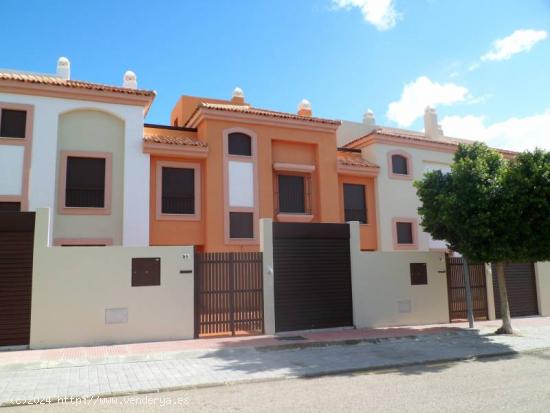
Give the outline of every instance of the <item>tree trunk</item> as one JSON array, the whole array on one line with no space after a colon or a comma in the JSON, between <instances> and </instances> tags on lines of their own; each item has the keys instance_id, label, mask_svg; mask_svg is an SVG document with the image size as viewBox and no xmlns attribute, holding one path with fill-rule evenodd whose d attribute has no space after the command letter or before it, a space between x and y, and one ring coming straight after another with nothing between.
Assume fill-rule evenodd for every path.
<instances>
[{"instance_id":1,"label":"tree trunk","mask_svg":"<svg viewBox=\"0 0 550 413\"><path fill-rule=\"evenodd\" d=\"M471 290L469 265L467 257L463 256L463 268L465 284L466 299L467 309L467 316L469 325L469 329L474 327L474 320L473 307Z\"/></svg>"},{"instance_id":2,"label":"tree trunk","mask_svg":"<svg viewBox=\"0 0 550 413\"><path fill-rule=\"evenodd\" d=\"M502 325L496 332L496 334L513 334L514 332L512 328L510 312L507 292L505 278L504 266L504 262L498 262L496 264L497 280L499 292L500 302L501 315L502 319Z\"/></svg>"}]
</instances>

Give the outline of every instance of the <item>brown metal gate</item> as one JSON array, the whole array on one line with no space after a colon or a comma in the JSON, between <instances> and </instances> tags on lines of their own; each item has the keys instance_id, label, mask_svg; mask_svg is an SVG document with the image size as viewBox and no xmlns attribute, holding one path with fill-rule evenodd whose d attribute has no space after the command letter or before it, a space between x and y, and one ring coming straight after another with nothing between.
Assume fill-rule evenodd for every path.
<instances>
[{"instance_id":1,"label":"brown metal gate","mask_svg":"<svg viewBox=\"0 0 550 413\"><path fill-rule=\"evenodd\" d=\"M447 257L447 280L449 304L449 314L451 322L457 322L467 320L467 310L465 281L463 265L463 259L460 257ZM484 264L469 264L470 280L474 316L475 320L488 320L488 314L486 277Z\"/></svg>"},{"instance_id":2,"label":"brown metal gate","mask_svg":"<svg viewBox=\"0 0 550 413\"><path fill-rule=\"evenodd\" d=\"M264 329L263 312L263 257L261 252L217 253L195 253L195 337L222 335L262 334Z\"/></svg>"},{"instance_id":3,"label":"brown metal gate","mask_svg":"<svg viewBox=\"0 0 550 413\"><path fill-rule=\"evenodd\" d=\"M538 315L538 305L534 267L533 263L513 263L505 265L505 279L507 290L511 317L516 317L534 315ZM500 297L495 266L493 264L493 283L495 302L495 312L497 318L501 318L500 305Z\"/></svg>"},{"instance_id":4,"label":"brown metal gate","mask_svg":"<svg viewBox=\"0 0 550 413\"><path fill-rule=\"evenodd\" d=\"M30 337L32 282L33 245L35 216L34 212L0 212L0 346L28 345Z\"/></svg>"},{"instance_id":5,"label":"brown metal gate","mask_svg":"<svg viewBox=\"0 0 550 413\"><path fill-rule=\"evenodd\" d=\"M273 223L274 284L275 312L275 328L277 332L336 327L353 326L353 318L350 249L350 233L348 224L286 223Z\"/></svg>"}]
</instances>

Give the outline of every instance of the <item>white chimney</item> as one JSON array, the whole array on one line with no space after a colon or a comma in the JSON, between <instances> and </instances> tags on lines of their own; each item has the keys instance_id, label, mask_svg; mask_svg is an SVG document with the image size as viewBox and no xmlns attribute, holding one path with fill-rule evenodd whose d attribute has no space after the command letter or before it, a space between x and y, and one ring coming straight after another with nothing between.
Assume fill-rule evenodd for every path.
<instances>
[{"instance_id":1,"label":"white chimney","mask_svg":"<svg viewBox=\"0 0 550 413\"><path fill-rule=\"evenodd\" d=\"M298 106L298 110L297 114L301 116L305 116L310 117L312 116L312 110L311 103L306 99L302 99Z\"/></svg>"},{"instance_id":2,"label":"white chimney","mask_svg":"<svg viewBox=\"0 0 550 413\"><path fill-rule=\"evenodd\" d=\"M442 129L438 123L437 113L435 109L434 109L429 106L427 106L425 110L424 119L424 124L425 134L427 138L437 139L443 137L443 133Z\"/></svg>"},{"instance_id":3,"label":"white chimney","mask_svg":"<svg viewBox=\"0 0 550 413\"><path fill-rule=\"evenodd\" d=\"M132 71L129 70L125 72L123 79L123 87L126 88L133 89L137 89L137 79L136 74Z\"/></svg>"},{"instance_id":4,"label":"white chimney","mask_svg":"<svg viewBox=\"0 0 550 413\"><path fill-rule=\"evenodd\" d=\"M235 87L235 88L232 95L231 102L237 104L244 104L245 102L245 96L243 90L239 87Z\"/></svg>"},{"instance_id":5,"label":"white chimney","mask_svg":"<svg viewBox=\"0 0 550 413\"><path fill-rule=\"evenodd\" d=\"M65 80L70 80L70 61L65 57L60 57L57 62L56 75L61 78Z\"/></svg>"},{"instance_id":6,"label":"white chimney","mask_svg":"<svg viewBox=\"0 0 550 413\"><path fill-rule=\"evenodd\" d=\"M374 127L376 123L373 111L370 109L368 109L367 112L364 113L363 120L363 124L370 127Z\"/></svg>"}]
</instances>

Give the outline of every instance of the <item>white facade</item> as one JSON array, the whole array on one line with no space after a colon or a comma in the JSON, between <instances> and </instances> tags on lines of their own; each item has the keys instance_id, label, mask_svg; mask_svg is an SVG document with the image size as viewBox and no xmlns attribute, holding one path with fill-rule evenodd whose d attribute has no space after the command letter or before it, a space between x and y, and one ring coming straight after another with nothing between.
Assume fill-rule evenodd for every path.
<instances>
[{"instance_id":1,"label":"white facade","mask_svg":"<svg viewBox=\"0 0 550 413\"><path fill-rule=\"evenodd\" d=\"M0 195L22 195L23 166L24 164L24 146L6 145L0 145Z\"/></svg>"},{"instance_id":2,"label":"white facade","mask_svg":"<svg viewBox=\"0 0 550 413\"><path fill-rule=\"evenodd\" d=\"M398 218L417 219L417 231L418 235L417 250L422 251L445 248L444 243L432 239L430 235L422 230L420 217L417 210L420 204L413 184L414 180L420 180L429 168L440 167L443 171L450 167L453 157L453 153L396 145L374 143L362 149L362 157L380 166L380 172L377 178L376 193L379 244L379 251L394 251L393 230L393 219ZM388 154L397 150L403 152L410 156L411 164L411 179L398 179L390 177Z\"/></svg>"},{"instance_id":3,"label":"white facade","mask_svg":"<svg viewBox=\"0 0 550 413\"><path fill-rule=\"evenodd\" d=\"M143 246L149 244L149 155L142 152L144 113L144 106L138 106L69 99L54 97L23 95L7 93L0 93L0 101L18 104L33 105L34 109L31 163L29 181L29 210L45 207L53 209L56 204L56 168L58 152L57 148L58 126L59 116L66 112L77 110L93 110L104 111L117 117L123 121L125 130L124 143L124 159L123 228L122 244L126 246ZM16 175L21 170L10 170L10 178Z\"/></svg>"}]
</instances>

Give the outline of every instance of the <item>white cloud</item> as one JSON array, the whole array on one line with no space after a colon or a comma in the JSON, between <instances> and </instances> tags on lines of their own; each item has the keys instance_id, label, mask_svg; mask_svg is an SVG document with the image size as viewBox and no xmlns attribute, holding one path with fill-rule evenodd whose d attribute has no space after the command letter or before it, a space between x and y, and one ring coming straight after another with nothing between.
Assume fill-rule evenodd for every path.
<instances>
[{"instance_id":1,"label":"white cloud","mask_svg":"<svg viewBox=\"0 0 550 413\"><path fill-rule=\"evenodd\" d=\"M392 0L333 0L333 5L338 9L344 9L348 10L352 8L357 8L361 11L365 21L374 25L377 29L382 31L391 29L396 25L397 21L400 17L400 14L396 11Z\"/></svg>"},{"instance_id":2,"label":"white cloud","mask_svg":"<svg viewBox=\"0 0 550 413\"><path fill-rule=\"evenodd\" d=\"M458 102L465 101L468 97L468 88L451 83L440 84L431 80L425 76L421 76L414 81L405 85L402 92L400 99L389 104L386 115L390 120L395 121L400 127L408 127L417 119L423 115L426 106L449 105Z\"/></svg>"},{"instance_id":3,"label":"white cloud","mask_svg":"<svg viewBox=\"0 0 550 413\"><path fill-rule=\"evenodd\" d=\"M481 61L500 61L509 59L514 55L523 52L527 52L531 50L535 44L547 38L547 32L543 30L535 30L529 29L527 30L516 30L509 36L496 40L493 44L493 49L481 57Z\"/></svg>"},{"instance_id":4,"label":"white cloud","mask_svg":"<svg viewBox=\"0 0 550 413\"><path fill-rule=\"evenodd\" d=\"M440 122L446 136L452 136L462 138L479 140L485 142L489 145L494 147L518 151L527 150L532 150L537 147L550 150L550 107L541 113L520 118L514 117L492 124L486 124L486 116L450 116L443 118Z\"/></svg>"}]
</instances>

